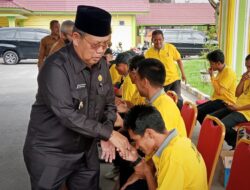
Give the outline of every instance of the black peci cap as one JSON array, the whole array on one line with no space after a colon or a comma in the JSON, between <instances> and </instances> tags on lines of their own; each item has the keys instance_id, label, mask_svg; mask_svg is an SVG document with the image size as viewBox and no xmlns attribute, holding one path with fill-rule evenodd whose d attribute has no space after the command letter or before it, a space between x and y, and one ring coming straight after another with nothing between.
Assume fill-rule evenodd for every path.
<instances>
[{"instance_id":1,"label":"black peci cap","mask_svg":"<svg viewBox=\"0 0 250 190\"><path fill-rule=\"evenodd\" d=\"M96 7L90 6L80 5L77 7L77 11L75 21L75 27L80 30L94 36L103 37L108 35L111 34L111 14L104 10Z\"/></svg>"}]
</instances>

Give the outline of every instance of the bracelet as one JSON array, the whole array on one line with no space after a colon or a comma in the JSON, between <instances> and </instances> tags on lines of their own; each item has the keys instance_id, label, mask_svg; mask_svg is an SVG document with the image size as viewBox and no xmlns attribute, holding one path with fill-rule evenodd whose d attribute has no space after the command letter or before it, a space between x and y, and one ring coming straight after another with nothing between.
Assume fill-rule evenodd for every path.
<instances>
[{"instance_id":1,"label":"bracelet","mask_svg":"<svg viewBox=\"0 0 250 190\"><path fill-rule=\"evenodd\" d=\"M133 162L131 162L132 166L134 167L138 165L142 160L142 159L139 155L138 158Z\"/></svg>"}]
</instances>

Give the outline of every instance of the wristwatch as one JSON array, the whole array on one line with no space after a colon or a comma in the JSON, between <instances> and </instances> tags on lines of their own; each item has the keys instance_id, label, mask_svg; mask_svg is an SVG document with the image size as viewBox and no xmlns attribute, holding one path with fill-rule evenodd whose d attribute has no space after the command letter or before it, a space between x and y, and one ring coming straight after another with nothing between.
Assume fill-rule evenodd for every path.
<instances>
[{"instance_id":1,"label":"wristwatch","mask_svg":"<svg viewBox=\"0 0 250 190\"><path fill-rule=\"evenodd\" d=\"M133 162L131 162L132 166L134 167L138 165L142 160L142 159L139 155L138 158Z\"/></svg>"}]
</instances>

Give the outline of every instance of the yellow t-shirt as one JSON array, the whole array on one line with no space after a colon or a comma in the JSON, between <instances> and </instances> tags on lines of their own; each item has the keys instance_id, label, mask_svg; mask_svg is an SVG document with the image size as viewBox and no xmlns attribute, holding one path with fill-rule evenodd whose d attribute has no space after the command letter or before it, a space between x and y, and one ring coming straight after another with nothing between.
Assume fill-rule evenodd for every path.
<instances>
[{"instance_id":1,"label":"yellow t-shirt","mask_svg":"<svg viewBox=\"0 0 250 190\"><path fill-rule=\"evenodd\" d=\"M176 47L171 44L166 43L163 48L159 51L152 47L145 53L145 57L148 58L154 58L160 60L164 65L166 72L166 78L164 83L164 87L165 86L174 82L180 79L177 68L177 64L174 62L181 59L181 56Z\"/></svg>"},{"instance_id":2,"label":"yellow t-shirt","mask_svg":"<svg viewBox=\"0 0 250 190\"><path fill-rule=\"evenodd\" d=\"M178 132L179 135L182 136L187 137L185 125L183 119L177 106L171 98L165 93L161 93L152 103L152 107L153 106L160 112L166 126L166 129L169 131L176 128Z\"/></svg>"},{"instance_id":3,"label":"yellow t-shirt","mask_svg":"<svg viewBox=\"0 0 250 190\"><path fill-rule=\"evenodd\" d=\"M133 105L141 105L145 104L145 98L141 96L140 95L138 90L136 88L135 92L132 97L131 102Z\"/></svg>"},{"instance_id":4,"label":"yellow t-shirt","mask_svg":"<svg viewBox=\"0 0 250 190\"><path fill-rule=\"evenodd\" d=\"M250 104L250 79L249 79L245 81L244 84L244 88L243 92L239 97L236 102L236 105L239 106L244 106ZM249 122L250 120L250 110L245 110L241 111L237 111L243 114Z\"/></svg>"},{"instance_id":5,"label":"yellow t-shirt","mask_svg":"<svg viewBox=\"0 0 250 190\"><path fill-rule=\"evenodd\" d=\"M208 190L206 167L203 159L201 155L196 148L192 143L190 139L176 135L171 138L168 136L161 146L160 148L152 158L156 168L157 184L157 190Z\"/></svg>"},{"instance_id":6,"label":"yellow t-shirt","mask_svg":"<svg viewBox=\"0 0 250 190\"><path fill-rule=\"evenodd\" d=\"M136 87L132 82L128 74L124 79L124 81L121 87L122 89L122 98L123 100L131 102L133 94L135 93L136 89Z\"/></svg>"},{"instance_id":7,"label":"yellow t-shirt","mask_svg":"<svg viewBox=\"0 0 250 190\"><path fill-rule=\"evenodd\" d=\"M122 77L118 72L115 67L115 64L112 64L110 67L109 71L111 76L112 82L113 85L117 83L118 82L120 82Z\"/></svg>"},{"instance_id":8,"label":"yellow t-shirt","mask_svg":"<svg viewBox=\"0 0 250 190\"><path fill-rule=\"evenodd\" d=\"M225 67L222 71L217 74L217 76L212 78L212 84L213 86L218 85L224 89L222 93L220 94L216 93L215 89L212 96L212 100L220 99L229 104L235 104L236 100L235 94L236 88L236 75L234 71L230 68L229 67Z\"/></svg>"}]
</instances>

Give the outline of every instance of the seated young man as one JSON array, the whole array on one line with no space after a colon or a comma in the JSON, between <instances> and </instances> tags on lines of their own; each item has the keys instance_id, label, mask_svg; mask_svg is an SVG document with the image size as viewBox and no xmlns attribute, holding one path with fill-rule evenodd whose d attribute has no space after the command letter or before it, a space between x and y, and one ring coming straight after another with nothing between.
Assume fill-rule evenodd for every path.
<instances>
[{"instance_id":1,"label":"seated young man","mask_svg":"<svg viewBox=\"0 0 250 190\"><path fill-rule=\"evenodd\" d=\"M113 85L117 85L116 84L121 82L122 76L120 75L119 74L115 67L116 65L112 63L114 62L113 59L113 51L109 48L105 51L104 56L106 59L109 66L109 70L112 82Z\"/></svg>"},{"instance_id":2,"label":"seated young man","mask_svg":"<svg viewBox=\"0 0 250 190\"><path fill-rule=\"evenodd\" d=\"M190 139L186 137L180 137L177 133L176 128L170 131L166 130L165 124L160 113L152 106L141 105L137 106L134 106L128 113L124 121L124 126L128 131L131 139L135 140L135 148L133 148L128 156L123 159L131 161L135 168L135 171L122 188L122 190L129 188L129 185L140 179L146 179L148 188L150 190L164 190L168 189L175 190L182 190L186 189L193 190L207 190L207 180L206 167L203 159L201 155L192 143ZM155 176L155 172L152 168L149 163L144 160L141 160L136 150L136 149L140 149L147 155L153 155L152 159L156 170L156 179Z\"/></svg>"},{"instance_id":3,"label":"seated young man","mask_svg":"<svg viewBox=\"0 0 250 190\"><path fill-rule=\"evenodd\" d=\"M155 107L160 112L165 123L166 129L170 131L175 128L176 128L180 136L186 136L186 130L184 122L179 110L176 104L165 92L163 86L165 80L166 74L164 66L159 60L151 58L143 60L138 63L138 68L136 74L136 81L135 79L136 86L141 96L146 98L146 101L151 105Z\"/></svg>"},{"instance_id":4,"label":"seated young man","mask_svg":"<svg viewBox=\"0 0 250 190\"><path fill-rule=\"evenodd\" d=\"M129 66L130 62L129 62L132 57L136 55L131 53L132 52L126 51L128 52L119 53L114 61L115 65L116 65L115 67L118 73L123 77L123 81L120 87L120 90L119 95L121 95L123 101L130 101L132 96L134 93L136 89L135 85L134 84L133 85L129 76Z\"/></svg>"},{"instance_id":5,"label":"seated young man","mask_svg":"<svg viewBox=\"0 0 250 190\"><path fill-rule=\"evenodd\" d=\"M235 72L224 63L224 55L222 51L220 50L216 50L212 52L210 52L207 56L207 58L210 63L210 67L209 72L211 79L212 86L214 91L211 100L205 103L198 106L198 114L197 119L201 125L206 115L214 112L220 109L225 108L227 104L232 105L230 104L235 104L236 98L235 99L236 80L236 76ZM219 72L218 73L215 77L215 71Z\"/></svg>"},{"instance_id":6,"label":"seated young man","mask_svg":"<svg viewBox=\"0 0 250 190\"><path fill-rule=\"evenodd\" d=\"M136 87L136 89L134 93L131 98L130 102L126 101L128 102L121 101L119 105L117 105L118 112L123 113L127 112L129 109L135 105L145 104L145 98L141 96L140 96L139 92ZM133 84L135 84L136 76L136 72L138 67L138 63L146 58L142 55L137 55L132 58L131 58L129 66L129 76L132 83Z\"/></svg>"},{"instance_id":7,"label":"seated young man","mask_svg":"<svg viewBox=\"0 0 250 190\"><path fill-rule=\"evenodd\" d=\"M235 104L229 105L225 108L219 110L211 114L212 115L218 117L226 127L226 131L225 140L228 144L234 148L236 144L236 142L237 132L232 128L234 127L238 124L244 122L250 121L250 54L246 57L245 61L245 65L247 69L247 71L243 74L241 79L236 89L236 93L235 94L238 99L237 99Z\"/></svg>"}]
</instances>

